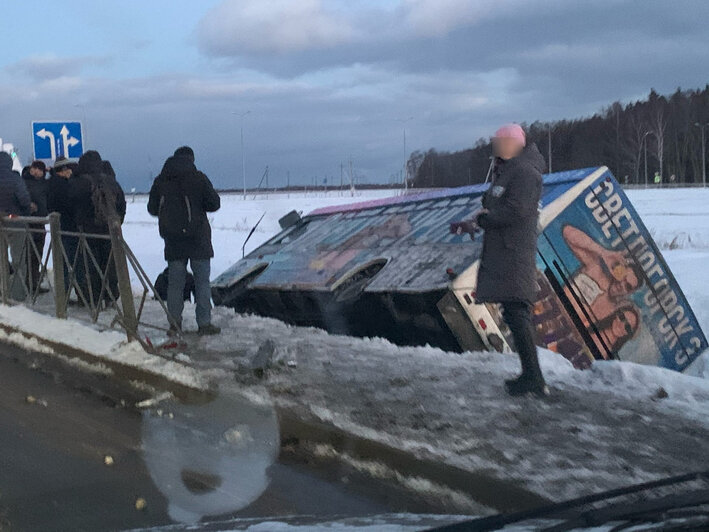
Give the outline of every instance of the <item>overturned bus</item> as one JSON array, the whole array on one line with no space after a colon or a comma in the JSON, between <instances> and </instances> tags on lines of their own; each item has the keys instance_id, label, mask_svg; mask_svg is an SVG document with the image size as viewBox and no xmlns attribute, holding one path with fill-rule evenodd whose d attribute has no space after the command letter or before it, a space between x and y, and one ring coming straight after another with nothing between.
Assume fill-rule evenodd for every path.
<instances>
[{"instance_id":1,"label":"overturned bus","mask_svg":"<svg viewBox=\"0 0 709 532\"><path fill-rule=\"evenodd\" d=\"M369 337L380 336L402 345L433 345L449 350L513 350L512 341L496 305L475 303L475 285L483 238L449 233L449 223L467 218L478 209L487 185L475 185L316 210L302 218L294 213L281 219L282 231L224 272L212 284L213 301L241 312L273 317L292 324L320 327L334 333ZM537 344L563 355L578 368L588 367L594 359L620 359L683 371L707 346L707 341L685 297L652 238L617 181L606 167L545 174L541 199L537 264L537 296L533 311Z\"/></svg>"}]
</instances>

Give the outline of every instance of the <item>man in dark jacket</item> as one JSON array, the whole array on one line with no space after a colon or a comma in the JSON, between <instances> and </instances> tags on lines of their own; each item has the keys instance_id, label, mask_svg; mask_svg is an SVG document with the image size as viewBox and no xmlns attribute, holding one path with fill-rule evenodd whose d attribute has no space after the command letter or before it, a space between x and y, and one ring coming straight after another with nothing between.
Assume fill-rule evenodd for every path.
<instances>
[{"instance_id":1,"label":"man in dark jacket","mask_svg":"<svg viewBox=\"0 0 709 532\"><path fill-rule=\"evenodd\" d=\"M74 212L72 201L72 189L76 181L74 174L77 165L65 157L61 157L56 160L48 181L48 190L47 207L49 212L56 212L60 214L60 227L62 232L77 232L77 227L73 216ZM73 265L76 261L75 278L80 285L84 282L83 275L83 264L76 256L78 241L78 237L63 234L61 238L68 262ZM65 288L68 294L71 288L70 284L69 267L65 259L64 264L64 274Z\"/></svg>"},{"instance_id":2,"label":"man in dark jacket","mask_svg":"<svg viewBox=\"0 0 709 532\"><path fill-rule=\"evenodd\" d=\"M76 177L73 185L70 189L70 198L73 210L72 216L79 232L109 236L109 224L111 219L115 217L122 221L125 216L125 196L114 176L104 174L104 164L98 152L92 150L85 153L80 159ZM111 249L111 241L107 238L88 238L87 243L102 272L108 271L107 285L114 297L118 297L115 273L107 268ZM90 257L86 257L90 269L85 273L86 280L82 290L87 301L93 300L94 304L100 303L102 281L101 276ZM110 300L108 293L104 288L103 299ZM79 260L84 260L80 255Z\"/></svg>"},{"instance_id":3,"label":"man in dark jacket","mask_svg":"<svg viewBox=\"0 0 709 532\"><path fill-rule=\"evenodd\" d=\"M530 392L542 397L549 394L539 365L531 318L531 307L536 295L536 262L538 210L542 184L541 174L546 170L546 164L535 144L527 144L525 133L518 124L509 124L499 129L492 141L497 159L492 183L482 198L482 210L474 215L473 220L452 226L452 230L462 229L472 234L479 226L484 230L482 255L478 276L475 299L477 303L501 303L503 318L508 325L521 361L522 373L519 378L505 382L507 391L512 395L522 395Z\"/></svg>"},{"instance_id":4,"label":"man in dark jacket","mask_svg":"<svg viewBox=\"0 0 709 532\"><path fill-rule=\"evenodd\" d=\"M8 216L30 215L31 200L25 184L19 173L12 170L13 164L12 156L0 150L0 215ZM10 295L13 299L21 301L27 297L26 282L26 254L24 250L25 234L21 232L10 232L8 235L13 275L10 282Z\"/></svg>"},{"instance_id":5,"label":"man in dark jacket","mask_svg":"<svg viewBox=\"0 0 709 532\"><path fill-rule=\"evenodd\" d=\"M206 175L198 171L194 164L194 155L190 147L184 147L177 150L175 155L167 159L161 173L155 180L150 192L148 210L150 214L159 218L160 233L165 243L165 258L168 263L168 292L167 305L172 318L181 329L184 304L183 295L187 274L188 259L194 276L195 288L196 317L200 336L218 334L222 331L211 323L210 261L214 254L211 241L211 228L206 214L220 209L220 198Z\"/></svg>"},{"instance_id":6,"label":"man in dark jacket","mask_svg":"<svg viewBox=\"0 0 709 532\"><path fill-rule=\"evenodd\" d=\"M0 151L0 212L4 215L30 215L31 200L25 184L21 177L17 172L12 170L13 162L12 157L7 153Z\"/></svg>"},{"instance_id":7,"label":"man in dark jacket","mask_svg":"<svg viewBox=\"0 0 709 532\"><path fill-rule=\"evenodd\" d=\"M22 175L31 198L31 206L30 211L33 216L44 217L48 215L47 201L48 185L46 178L46 164L41 161L34 161L30 166L25 168ZM48 289L38 288L38 284L40 280L40 271L42 264L42 259L46 236L44 224L33 224L29 227L34 230L31 237L35 245L28 252L29 259L27 285L30 293L40 292L46 292Z\"/></svg>"}]
</instances>

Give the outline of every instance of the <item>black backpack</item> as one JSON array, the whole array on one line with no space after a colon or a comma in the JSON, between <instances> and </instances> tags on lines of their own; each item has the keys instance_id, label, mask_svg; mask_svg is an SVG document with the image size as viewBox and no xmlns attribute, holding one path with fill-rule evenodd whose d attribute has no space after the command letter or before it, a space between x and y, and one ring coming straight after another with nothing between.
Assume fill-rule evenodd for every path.
<instances>
[{"instance_id":1,"label":"black backpack","mask_svg":"<svg viewBox=\"0 0 709 532\"><path fill-rule=\"evenodd\" d=\"M160 235L163 239L176 240L185 240L194 238L199 235L199 221L198 214L192 203L188 194L184 191L184 187L181 179L177 179L176 186L170 186L173 182L164 186L160 198L158 218Z\"/></svg>"},{"instance_id":2,"label":"black backpack","mask_svg":"<svg viewBox=\"0 0 709 532\"><path fill-rule=\"evenodd\" d=\"M116 187L110 178L102 173L91 177L91 198L94 209L94 221L97 226L104 227L108 227L111 218L118 216L116 207L117 195Z\"/></svg>"}]
</instances>

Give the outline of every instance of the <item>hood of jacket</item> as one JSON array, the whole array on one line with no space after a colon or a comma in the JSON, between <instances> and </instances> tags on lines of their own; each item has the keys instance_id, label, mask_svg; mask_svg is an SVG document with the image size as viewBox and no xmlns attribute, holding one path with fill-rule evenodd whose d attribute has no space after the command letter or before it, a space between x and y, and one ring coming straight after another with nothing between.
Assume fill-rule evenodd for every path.
<instances>
[{"instance_id":1,"label":"hood of jacket","mask_svg":"<svg viewBox=\"0 0 709 532\"><path fill-rule=\"evenodd\" d=\"M13 161L11 155L5 152L0 151L0 170L3 170L7 171L12 170L13 165Z\"/></svg>"},{"instance_id":2,"label":"hood of jacket","mask_svg":"<svg viewBox=\"0 0 709 532\"><path fill-rule=\"evenodd\" d=\"M170 180L182 177L182 176L192 174L196 172L196 168L193 162L187 157L175 156L171 156L165 162L160 175L165 179Z\"/></svg>"},{"instance_id":3,"label":"hood of jacket","mask_svg":"<svg viewBox=\"0 0 709 532\"><path fill-rule=\"evenodd\" d=\"M94 174L98 174L102 173L103 167L103 163L98 152L91 150L82 155L79 161L77 172L78 175Z\"/></svg>"},{"instance_id":4,"label":"hood of jacket","mask_svg":"<svg viewBox=\"0 0 709 532\"><path fill-rule=\"evenodd\" d=\"M547 168L546 162L543 156L540 152L536 144L532 142L528 144L520 154L513 160L516 162L529 165L541 173L546 172Z\"/></svg>"}]
</instances>

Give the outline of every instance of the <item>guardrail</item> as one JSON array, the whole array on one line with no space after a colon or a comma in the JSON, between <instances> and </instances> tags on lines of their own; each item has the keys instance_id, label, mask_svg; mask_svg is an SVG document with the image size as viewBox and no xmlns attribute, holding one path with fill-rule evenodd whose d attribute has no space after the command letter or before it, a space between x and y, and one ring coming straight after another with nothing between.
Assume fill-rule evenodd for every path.
<instances>
[{"instance_id":1,"label":"guardrail","mask_svg":"<svg viewBox=\"0 0 709 532\"><path fill-rule=\"evenodd\" d=\"M164 302L123 237L120 220L116 217L108 221L108 234L62 231L60 214L52 213L46 217L0 216L0 300L4 304L22 304L32 307L40 305L46 309L48 302L45 295L53 298L53 313L58 318L66 320L70 304L86 309L93 323L97 322L101 313L109 308L116 313L111 325L118 324L124 329L129 340L138 340L148 350L152 350L150 344L140 336L139 326L167 330L141 320L146 299L150 294L160 303L169 325L181 334L179 326L170 315ZM137 308L131 281L131 271L143 288ZM49 237L49 245L44 252L47 233ZM77 299L71 299L72 290Z\"/></svg>"},{"instance_id":2,"label":"guardrail","mask_svg":"<svg viewBox=\"0 0 709 532\"><path fill-rule=\"evenodd\" d=\"M648 183L647 185L643 183L625 184L621 183L624 189L631 189L672 188L707 188L701 183L662 183L658 184L652 183Z\"/></svg>"}]
</instances>

